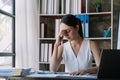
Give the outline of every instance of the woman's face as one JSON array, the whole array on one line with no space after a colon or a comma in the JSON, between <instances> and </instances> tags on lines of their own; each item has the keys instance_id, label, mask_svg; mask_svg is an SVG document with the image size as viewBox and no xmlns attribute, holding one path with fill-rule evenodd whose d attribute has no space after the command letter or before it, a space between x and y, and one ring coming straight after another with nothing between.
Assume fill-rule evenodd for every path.
<instances>
[{"instance_id":1,"label":"woman's face","mask_svg":"<svg viewBox=\"0 0 120 80\"><path fill-rule=\"evenodd\" d=\"M77 33L78 33L77 29L67 25L63 23L61 23L60 26L60 31L62 35L70 41L74 39L75 38Z\"/></svg>"}]
</instances>

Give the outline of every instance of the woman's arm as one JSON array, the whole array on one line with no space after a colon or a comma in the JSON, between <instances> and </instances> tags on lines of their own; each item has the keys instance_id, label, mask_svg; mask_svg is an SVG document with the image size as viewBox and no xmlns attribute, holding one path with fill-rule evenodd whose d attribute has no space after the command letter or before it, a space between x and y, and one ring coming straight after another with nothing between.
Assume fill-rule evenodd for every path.
<instances>
[{"instance_id":1,"label":"woman's arm","mask_svg":"<svg viewBox=\"0 0 120 80\"><path fill-rule=\"evenodd\" d=\"M85 70L87 73L97 73L99 67L100 61L100 50L97 45L94 41L90 41L90 45L91 51L93 55L96 65L95 67L92 67Z\"/></svg>"},{"instance_id":2,"label":"woman's arm","mask_svg":"<svg viewBox=\"0 0 120 80\"><path fill-rule=\"evenodd\" d=\"M60 64L62 60L62 46L59 46L59 47L56 45L54 45L54 48L53 53L51 57L50 66L50 71L55 72L59 69Z\"/></svg>"},{"instance_id":3,"label":"woman's arm","mask_svg":"<svg viewBox=\"0 0 120 80\"><path fill-rule=\"evenodd\" d=\"M63 45L59 45L61 44L61 41L63 37L59 34L57 38L56 39L56 43L55 41L53 53L51 57L50 66L50 71L55 72L57 71L59 67L62 60L62 55L63 49Z\"/></svg>"},{"instance_id":4,"label":"woman's arm","mask_svg":"<svg viewBox=\"0 0 120 80\"><path fill-rule=\"evenodd\" d=\"M100 50L97 45L94 41L90 41L90 45L93 56L96 64L96 68L97 66L99 69L100 59Z\"/></svg>"}]
</instances>

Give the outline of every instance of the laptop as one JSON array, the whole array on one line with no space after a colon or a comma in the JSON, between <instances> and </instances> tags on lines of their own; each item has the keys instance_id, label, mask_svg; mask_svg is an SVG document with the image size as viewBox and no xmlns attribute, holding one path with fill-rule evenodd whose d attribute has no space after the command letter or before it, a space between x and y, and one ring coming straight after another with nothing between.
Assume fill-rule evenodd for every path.
<instances>
[{"instance_id":1,"label":"laptop","mask_svg":"<svg viewBox=\"0 0 120 80\"><path fill-rule=\"evenodd\" d=\"M111 78L120 78L120 50L114 49L104 49L101 55L101 59L99 69L97 76L97 78L108 78L106 79Z\"/></svg>"}]
</instances>

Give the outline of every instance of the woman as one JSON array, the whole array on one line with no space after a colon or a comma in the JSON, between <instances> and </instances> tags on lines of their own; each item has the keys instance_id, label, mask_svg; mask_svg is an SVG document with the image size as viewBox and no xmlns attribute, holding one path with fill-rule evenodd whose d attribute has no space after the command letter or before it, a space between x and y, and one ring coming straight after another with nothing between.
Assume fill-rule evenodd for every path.
<instances>
[{"instance_id":1,"label":"woman","mask_svg":"<svg viewBox=\"0 0 120 80\"><path fill-rule=\"evenodd\" d=\"M53 54L52 55L50 65L50 71L56 72L60 66L62 59L65 65L65 72L67 72L73 75L76 75L90 73L95 73L93 74L97 73L97 71L99 67L100 58L100 54L99 54L100 52L94 41L91 41L83 38L82 28L81 21L75 17L75 16L71 14L68 14L64 16L61 21L60 26L60 31L57 38L56 39L54 46ZM62 44L61 42L63 38L64 36L68 41ZM93 59L94 58L96 65L95 67L92 67L92 63Z\"/></svg>"}]
</instances>

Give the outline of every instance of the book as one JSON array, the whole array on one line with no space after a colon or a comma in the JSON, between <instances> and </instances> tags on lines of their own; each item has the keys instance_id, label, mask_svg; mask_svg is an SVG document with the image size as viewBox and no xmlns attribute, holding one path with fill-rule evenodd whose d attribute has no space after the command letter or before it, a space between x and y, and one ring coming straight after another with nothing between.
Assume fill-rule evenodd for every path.
<instances>
[{"instance_id":1,"label":"book","mask_svg":"<svg viewBox=\"0 0 120 80\"><path fill-rule=\"evenodd\" d=\"M47 12L47 5L48 1L46 0L42 0L40 4L41 4L40 8L41 6L41 12L39 13L46 14Z\"/></svg>"},{"instance_id":2,"label":"book","mask_svg":"<svg viewBox=\"0 0 120 80\"><path fill-rule=\"evenodd\" d=\"M55 39L60 31L60 23L61 19L56 19L55 22Z\"/></svg>"},{"instance_id":3,"label":"book","mask_svg":"<svg viewBox=\"0 0 120 80\"><path fill-rule=\"evenodd\" d=\"M60 7L59 9L60 3L59 5L60 1L61 0L54 0L53 3L53 10L54 14L59 14L59 13Z\"/></svg>"},{"instance_id":4,"label":"book","mask_svg":"<svg viewBox=\"0 0 120 80\"><path fill-rule=\"evenodd\" d=\"M51 60L52 50L52 44L54 43L49 43L49 47L48 56L48 62L52 61Z\"/></svg>"},{"instance_id":5,"label":"book","mask_svg":"<svg viewBox=\"0 0 120 80\"><path fill-rule=\"evenodd\" d=\"M70 10L71 4L71 0L66 0L66 2L65 6L66 4L65 9L65 13L68 14L69 14L71 9Z\"/></svg>"},{"instance_id":6,"label":"book","mask_svg":"<svg viewBox=\"0 0 120 80\"><path fill-rule=\"evenodd\" d=\"M41 47L40 59L41 62L44 62L44 53L45 49L44 51L45 47L44 43L41 43L40 49Z\"/></svg>"},{"instance_id":7,"label":"book","mask_svg":"<svg viewBox=\"0 0 120 80\"><path fill-rule=\"evenodd\" d=\"M43 38L45 37L44 32L45 34L45 30L44 27L45 29L45 24L43 23L41 23L40 26L40 35L41 33L40 37Z\"/></svg>"},{"instance_id":8,"label":"book","mask_svg":"<svg viewBox=\"0 0 120 80\"><path fill-rule=\"evenodd\" d=\"M65 0L61 0L61 8L60 13L63 14L65 13Z\"/></svg>"},{"instance_id":9,"label":"book","mask_svg":"<svg viewBox=\"0 0 120 80\"><path fill-rule=\"evenodd\" d=\"M53 14L54 13L53 9L54 11L54 1L52 0L48 0L47 5L47 14Z\"/></svg>"},{"instance_id":10,"label":"book","mask_svg":"<svg viewBox=\"0 0 120 80\"><path fill-rule=\"evenodd\" d=\"M82 11L82 0L77 0L76 5L77 3L77 13L81 13Z\"/></svg>"},{"instance_id":11,"label":"book","mask_svg":"<svg viewBox=\"0 0 120 80\"><path fill-rule=\"evenodd\" d=\"M83 33L84 38L88 38L89 36L89 15L87 14L79 14L75 15L76 17L76 18L80 19L82 23L82 27Z\"/></svg>"},{"instance_id":12,"label":"book","mask_svg":"<svg viewBox=\"0 0 120 80\"><path fill-rule=\"evenodd\" d=\"M44 48L44 62L48 62L48 52L49 46L48 48L48 43L44 43L45 47Z\"/></svg>"}]
</instances>

